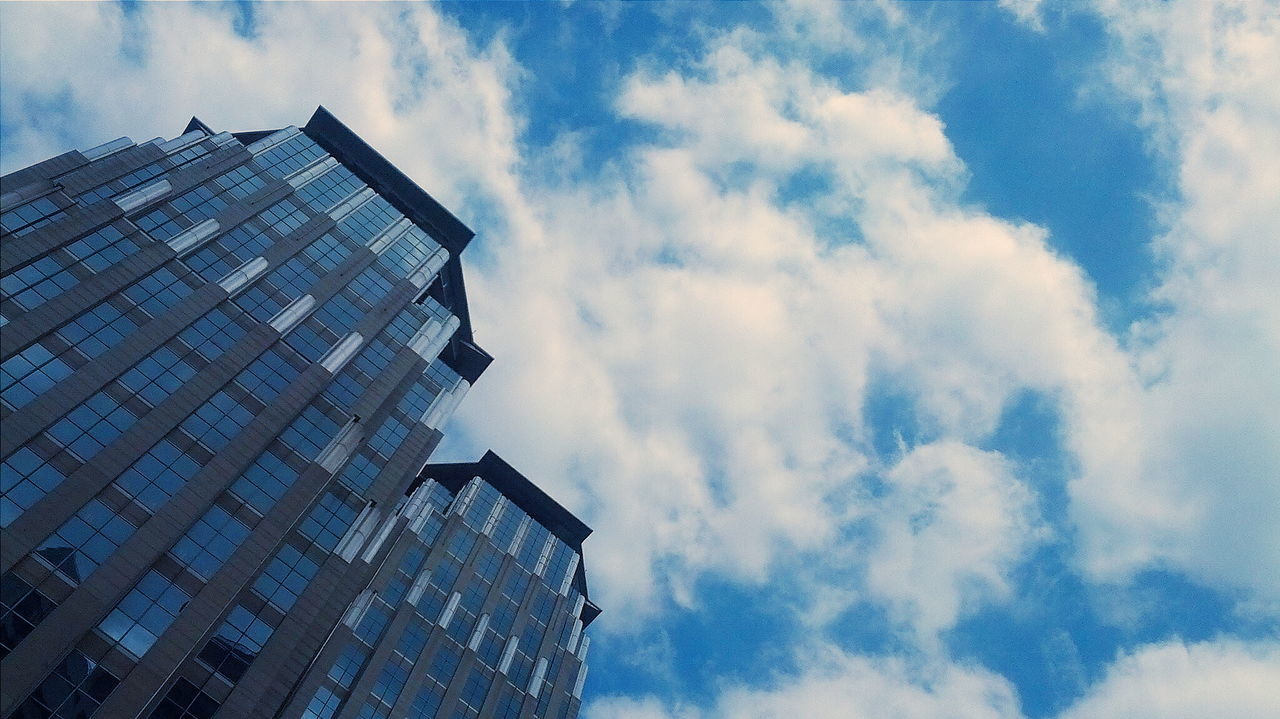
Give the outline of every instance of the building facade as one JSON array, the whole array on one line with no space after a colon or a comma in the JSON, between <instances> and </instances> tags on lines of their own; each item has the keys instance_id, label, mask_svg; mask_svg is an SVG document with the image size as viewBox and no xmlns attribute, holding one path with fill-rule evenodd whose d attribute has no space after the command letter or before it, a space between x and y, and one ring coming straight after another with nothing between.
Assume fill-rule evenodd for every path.
<instances>
[{"instance_id":1,"label":"building facade","mask_svg":"<svg viewBox=\"0 0 1280 719\"><path fill-rule=\"evenodd\" d=\"M560 719L577 716L586 669L588 639L582 631L600 611L587 598L580 545L591 530L490 451L477 463L428 465L398 511L403 520L387 541L367 543L364 556L378 565L367 588L352 602L295 689L282 715L289 718L386 719L390 717L544 717ZM357 535L344 551L354 553L361 540Z\"/></svg>"},{"instance_id":2,"label":"building facade","mask_svg":"<svg viewBox=\"0 0 1280 719\"><path fill-rule=\"evenodd\" d=\"M472 340L459 257L473 233L321 107L303 129L218 134L194 119L180 138L135 144L124 138L84 152L69 152L4 177L0 211L0 628L0 717L272 717L292 710L357 603L372 593L391 607L383 581L389 555L418 540L404 533L426 506L417 473L442 438L441 426L491 359Z\"/></svg>"}]
</instances>

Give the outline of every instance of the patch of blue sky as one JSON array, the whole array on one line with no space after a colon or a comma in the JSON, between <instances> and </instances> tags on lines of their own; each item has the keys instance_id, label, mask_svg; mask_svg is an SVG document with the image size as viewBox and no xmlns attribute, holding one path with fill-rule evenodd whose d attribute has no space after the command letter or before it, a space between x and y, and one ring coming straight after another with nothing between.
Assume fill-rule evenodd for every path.
<instances>
[{"instance_id":1,"label":"patch of blue sky","mask_svg":"<svg viewBox=\"0 0 1280 719\"><path fill-rule=\"evenodd\" d=\"M891 376L881 375L870 378L863 407L863 418L868 435L866 439L881 462L891 464L912 448L930 441L934 436L922 423L916 411L916 398L910 391L893 380Z\"/></svg>"},{"instance_id":2,"label":"patch of blue sky","mask_svg":"<svg viewBox=\"0 0 1280 719\"><path fill-rule=\"evenodd\" d=\"M891 617L883 604L870 601L855 601L824 627L824 638L845 651L854 654L878 656L910 656L918 652Z\"/></svg>"},{"instance_id":3,"label":"patch of blue sky","mask_svg":"<svg viewBox=\"0 0 1280 719\"><path fill-rule=\"evenodd\" d=\"M785 585L746 586L707 576L697 584L697 606L691 610L670 612L651 625L652 629L638 635L608 637L609 650L591 654L591 694L597 696L620 694L636 696L651 694L668 701L677 699L698 706L709 706L723 685L733 683L759 684L764 678L794 670L794 650L804 640L807 630L795 622Z\"/></svg>"},{"instance_id":4,"label":"patch of blue sky","mask_svg":"<svg viewBox=\"0 0 1280 719\"><path fill-rule=\"evenodd\" d=\"M1094 16L1075 12L1047 12L1045 35L1026 28L993 4L944 4L929 8L931 20L947 26L947 39L939 47L946 54L947 90L933 109L946 124L946 135L971 174L963 198L1009 220L1034 222L1050 230L1049 244L1078 263L1098 288L1104 320L1112 330L1122 329L1146 311L1141 297L1150 286L1153 269L1149 241L1159 230L1154 203L1170 193L1169 175L1150 152L1136 121L1136 108L1108 99L1112 93L1093 91L1105 82L1098 69L1108 43ZM924 11L907 5L908 11Z\"/></svg>"},{"instance_id":5,"label":"patch of blue sky","mask_svg":"<svg viewBox=\"0 0 1280 719\"><path fill-rule=\"evenodd\" d=\"M1248 638L1275 636L1278 628L1275 618L1258 618L1235 611L1237 597L1190 581L1179 573L1157 570L1142 572L1127 586L1104 586L1087 583L1070 567L1070 542L1059 541L1034 551L1013 574L1016 595L1006 603L988 605L961 620L945 637L950 650L960 660L975 661L1007 678L1017 689L1025 715L1034 719L1053 715L1070 704L1103 675L1121 653L1140 645L1176 639L1192 643L1226 635Z\"/></svg>"},{"instance_id":6,"label":"patch of blue sky","mask_svg":"<svg viewBox=\"0 0 1280 719\"><path fill-rule=\"evenodd\" d=\"M520 140L533 153L569 135L580 156L582 173L592 177L607 164L617 162L627 149L659 138L656 128L621 116L615 103L628 76L643 71L687 70L698 57L705 38L721 28L742 22L765 22L770 11L756 3L463 3L443 3L442 10L464 26L475 44L484 47L496 37L502 37L524 70L515 86L516 102L524 118ZM581 179L573 173L563 179Z\"/></svg>"},{"instance_id":7,"label":"patch of blue sky","mask_svg":"<svg viewBox=\"0 0 1280 719\"><path fill-rule=\"evenodd\" d=\"M1033 490L1041 518L1054 525L1066 526L1067 522L1068 498L1065 485L1073 468L1072 460L1061 446L1060 419L1057 402L1050 396L1042 392L1025 391L1018 394L1007 403L995 432L978 446L982 449L999 452L1015 464L1017 476Z\"/></svg>"},{"instance_id":8,"label":"patch of blue sky","mask_svg":"<svg viewBox=\"0 0 1280 719\"><path fill-rule=\"evenodd\" d=\"M1052 715L1076 699L1088 685L1100 678L1124 640L1123 630L1105 621L1092 606L1093 589L1069 569L1067 559L1070 549L1062 544L1052 544L1035 551L1014 573L1015 596L1005 604L990 604L961 619L945 638L952 653L960 660L976 662L1005 677L1016 688L1025 714L1032 718Z\"/></svg>"}]
</instances>

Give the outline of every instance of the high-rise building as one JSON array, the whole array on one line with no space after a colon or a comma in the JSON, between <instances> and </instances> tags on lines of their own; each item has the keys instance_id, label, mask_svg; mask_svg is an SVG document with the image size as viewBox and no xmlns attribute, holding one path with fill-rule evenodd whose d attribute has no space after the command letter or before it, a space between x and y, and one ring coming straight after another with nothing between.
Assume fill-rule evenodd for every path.
<instances>
[{"instance_id":1,"label":"high-rise building","mask_svg":"<svg viewBox=\"0 0 1280 719\"><path fill-rule=\"evenodd\" d=\"M69 152L3 177L0 221L0 717L435 716L434 699L446 716L573 716L573 678L585 648L579 626L593 617L578 559L584 526L491 454L475 465L443 465L417 475L442 437L440 428L491 358L473 343L459 257L474 233L321 107L302 129L217 134L194 118L181 137L135 144L125 137L84 152ZM488 573L513 521L518 530ZM493 641L504 643L496 667L491 659ZM573 563L572 579L552 578ZM478 638L456 639L466 624Z\"/></svg>"},{"instance_id":2,"label":"high-rise building","mask_svg":"<svg viewBox=\"0 0 1280 719\"><path fill-rule=\"evenodd\" d=\"M424 717L564 718L576 716L586 672L587 639L582 630L600 611L587 599L580 544L591 530L490 451L477 463L427 465L402 507L404 526L387 541L367 588L352 602L295 689L281 716L353 718ZM361 541L357 534L351 545L336 549L353 555ZM376 521L367 521L362 531L375 532Z\"/></svg>"}]
</instances>

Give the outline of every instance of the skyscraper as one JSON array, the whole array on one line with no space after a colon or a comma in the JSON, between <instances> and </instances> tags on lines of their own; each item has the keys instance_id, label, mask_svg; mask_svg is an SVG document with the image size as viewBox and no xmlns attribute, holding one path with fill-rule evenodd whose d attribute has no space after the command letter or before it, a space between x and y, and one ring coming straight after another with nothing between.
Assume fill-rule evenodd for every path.
<instances>
[{"instance_id":1,"label":"skyscraper","mask_svg":"<svg viewBox=\"0 0 1280 719\"><path fill-rule=\"evenodd\" d=\"M474 233L321 107L303 128L231 134L214 132L195 119L178 139L134 144L125 137L82 153L72 151L4 177L0 211L0 572L0 716L272 716L296 704L346 624L363 602L399 610L404 596L388 602L387 561L417 541L434 563L438 547L421 532L432 517L440 517L442 539L465 535L439 513L461 511L479 489L414 479L442 436L440 428L491 358L472 341L459 257ZM536 502L524 511L538 527L577 526ZM420 630L446 632L463 601L460 593L448 622L438 615ZM469 573L445 587L438 573L432 591L471 589ZM570 595L586 597L581 580L557 593L559 613ZM361 668L372 672L386 637ZM584 599L577 611L588 620L594 611Z\"/></svg>"},{"instance_id":2,"label":"skyscraper","mask_svg":"<svg viewBox=\"0 0 1280 719\"><path fill-rule=\"evenodd\" d=\"M591 530L490 451L477 463L428 465L400 510L405 519L403 529L386 542L369 586L353 601L287 702L283 717L494 717L498 719L576 717L586 672L585 661L589 643L582 630L600 611L587 599L580 544ZM354 553L359 538L338 552ZM374 521L363 525L373 533Z\"/></svg>"}]
</instances>

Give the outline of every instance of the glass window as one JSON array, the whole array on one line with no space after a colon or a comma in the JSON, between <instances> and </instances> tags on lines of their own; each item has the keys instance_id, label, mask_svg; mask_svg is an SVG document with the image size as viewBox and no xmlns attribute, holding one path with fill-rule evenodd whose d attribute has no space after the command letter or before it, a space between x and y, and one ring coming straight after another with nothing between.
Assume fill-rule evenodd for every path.
<instances>
[{"instance_id":1,"label":"glass window","mask_svg":"<svg viewBox=\"0 0 1280 719\"><path fill-rule=\"evenodd\" d=\"M527 530L515 555L516 562L526 569L532 571L536 566L541 556L542 551L550 535L549 531L538 522L529 522Z\"/></svg>"},{"instance_id":2,"label":"glass window","mask_svg":"<svg viewBox=\"0 0 1280 719\"><path fill-rule=\"evenodd\" d=\"M424 562L426 557L426 552L424 547L415 543L405 553L398 568L402 572L409 577L416 577Z\"/></svg>"},{"instance_id":3,"label":"glass window","mask_svg":"<svg viewBox=\"0 0 1280 719\"><path fill-rule=\"evenodd\" d=\"M253 419L254 414L240 404L224 390L218 392L198 408L181 423L181 427L213 452L220 450Z\"/></svg>"},{"instance_id":4,"label":"glass window","mask_svg":"<svg viewBox=\"0 0 1280 719\"><path fill-rule=\"evenodd\" d=\"M359 512L332 491L328 491L301 523L298 530L301 535L309 539L324 550L332 550L351 525Z\"/></svg>"},{"instance_id":5,"label":"glass window","mask_svg":"<svg viewBox=\"0 0 1280 719\"><path fill-rule=\"evenodd\" d=\"M363 493L369 489L374 479L381 470L385 460L373 455L379 461L375 462L370 456L368 451L363 451L354 456L340 475L340 482L347 487L358 493Z\"/></svg>"},{"instance_id":6,"label":"glass window","mask_svg":"<svg viewBox=\"0 0 1280 719\"><path fill-rule=\"evenodd\" d=\"M329 210L354 192L365 186L363 182L342 165L337 165L297 190L297 195L315 210L322 212Z\"/></svg>"},{"instance_id":7,"label":"glass window","mask_svg":"<svg viewBox=\"0 0 1280 719\"><path fill-rule=\"evenodd\" d=\"M483 703L492 679L482 667L474 667L469 674L463 686L460 697L462 701L477 712Z\"/></svg>"},{"instance_id":8,"label":"glass window","mask_svg":"<svg viewBox=\"0 0 1280 719\"><path fill-rule=\"evenodd\" d=\"M158 638L170 625L191 597L169 579L153 569L146 574L135 587L97 627L135 658L141 658L154 644Z\"/></svg>"},{"instance_id":9,"label":"glass window","mask_svg":"<svg viewBox=\"0 0 1280 719\"><path fill-rule=\"evenodd\" d=\"M255 461L235 482L230 489L232 493L261 514L265 514L293 483L299 475L272 451L265 451Z\"/></svg>"},{"instance_id":10,"label":"glass window","mask_svg":"<svg viewBox=\"0 0 1280 719\"><path fill-rule=\"evenodd\" d=\"M96 357L117 344L136 329L138 325L110 301L99 304L58 329L57 334L87 357Z\"/></svg>"},{"instance_id":11,"label":"glass window","mask_svg":"<svg viewBox=\"0 0 1280 719\"><path fill-rule=\"evenodd\" d=\"M265 231L265 225L256 218L236 227L185 258L183 262L207 281L216 281L248 260L263 254L272 243L272 239Z\"/></svg>"},{"instance_id":12,"label":"glass window","mask_svg":"<svg viewBox=\"0 0 1280 719\"><path fill-rule=\"evenodd\" d=\"M198 657L218 673L233 683L239 680L273 633L274 628L245 606L237 604L231 611L214 636L201 650Z\"/></svg>"},{"instance_id":13,"label":"glass window","mask_svg":"<svg viewBox=\"0 0 1280 719\"><path fill-rule=\"evenodd\" d=\"M424 625L417 621L411 621L405 628L397 645L397 650L412 662L416 662L426 645L429 635L429 631Z\"/></svg>"},{"instance_id":14,"label":"glass window","mask_svg":"<svg viewBox=\"0 0 1280 719\"><path fill-rule=\"evenodd\" d=\"M336 336L341 337L351 330L363 315L365 311L356 306L355 300L356 296L349 287L340 294L333 297L314 312L313 319L321 326L326 328Z\"/></svg>"},{"instance_id":15,"label":"glass window","mask_svg":"<svg viewBox=\"0 0 1280 719\"><path fill-rule=\"evenodd\" d=\"M391 613L388 606L380 600L375 600L356 627L353 633L360 639L371 646L376 642L389 622Z\"/></svg>"},{"instance_id":16,"label":"glass window","mask_svg":"<svg viewBox=\"0 0 1280 719\"><path fill-rule=\"evenodd\" d=\"M168 438L159 442L114 480L113 484L126 495L132 497L153 513L178 491L203 465L179 449Z\"/></svg>"},{"instance_id":17,"label":"glass window","mask_svg":"<svg viewBox=\"0 0 1280 719\"><path fill-rule=\"evenodd\" d=\"M380 454L385 458L389 459L408 435L410 427L395 417L388 417L367 444L370 449Z\"/></svg>"},{"instance_id":18,"label":"glass window","mask_svg":"<svg viewBox=\"0 0 1280 719\"><path fill-rule=\"evenodd\" d=\"M107 444L133 425L137 417L106 391L100 391L72 409L61 419L54 423L45 433L74 454L82 461L88 461Z\"/></svg>"},{"instance_id":19,"label":"glass window","mask_svg":"<svg viewBox=\"0 0 1280 719\"><path fill-rule=\"evenodd\" d=\"M284 544L253 585L253 589L263 598L281 610L288 612L318 569L318 564L306 556L304 552L291 544Z\"/></svg>"},{"instance_id":20,"label":"glass window","mask_svg":"<svg viewBox=\"0 0 1280 719\"><path fill-rule=\"evenodd\" d=\"M446 640L440 644L431 658L426 674L432 679L444 686L448 685L461 659L461 648Z\"/></svg>"},{"instance_id":21,"label":"glass window","mask_svg":"<svg viewBox=\"0 0 1280 719\"><path fill-rule=\"evenodd\" d=\"M317 457L322 449L335 437L342 427L313 404L305 409L280 435L281 441L306 459L311 460Z\"/></svg>"},{"instance_id":22,"label":"glass window","mask_svg":"<svg viewBox=\"0 0 1280 719\"><path fill-rule=\"evenodd\" d=\"M501 496L496 488L484 481L475 481L477 488L475 494L463 513L463 520L466 525L477 531L482 530L486 524L489 517Z\"/></svg>"},{"instance_id":23,"label":"glass window","mask_svg":"<svg viewBox=\"0 0 1280 719\"><path fill-rule=\"evenodd\" d=\"M233 301L257 320L267 322L282 308L308 291L320 277L310 261L299 257L293 257L257 282Z\"/></svg>"},{"instance_id":24,"label":"glass window","mask_svg":"<svg viewBox=\"0 0 1280 719\"><path fill-rule=\"evenodd\" d=\"M443 687L429 682L419 692L409 710L408 716L413 719L434 719L437 715L444 698L445 692Z\"/></svg>"},{"instance_id":25,"label":"glass window","mask_svg":"<svg viewBox=\"0 0 1280 719\"><path fill-rule=\"evenodd\" d=\"M492 531L493 542L502 552L508 550L525 515L519 508L504 499L501 503L498 516Z\"/></svg>"},{"instance_id":26,"label":"glass window","mask_svg":"<svg viewBox=\"0 0 1280 719\"><path fill-rule=\"evenodd\" d=\"M392 655L387 661L375 682L371 692L373 698L384 703L389 708L394 705L405 685L412 665L400 658Z\"/></svg>"},{"instance_id":27,"label":"glass window","mask_svg":"<svg viewBox=\"0 0 1280 719\"><path fill-rule=\"evenodd\" d=\"M72 650L69 655L53 669L32 694L27 697L12 716L17 717L87 717L91 715L119 683L119 679L79 650Z\"/></svg>"},{"instance_id":28,"label":"glass window","mask_svg":"<svg viewBox=\"0 0 1280 719\"><path fill-rule=\"evenodd\" d=\"M357 242L366 243L395 221L400 220L404 216L393 207L382 196L376 195L343 218L338 224L343 233Z\"/></svg>"},{"instance_id":29,"label":"glass window","mask_svg":"<svg viewBox=\"0 0 1280 719\"><path fill-rule=\"evenodd\" d=\"M543 574L554 589L559 590L566 577L570 564L575 552L557 537L552 537L552 549L548 565Z\"/></svg>"},{"instance_id":30,"label":"glass window","mask_svg":"<svg viewBox=\"0 0 1280 719\"><path fill-rule=\"evenodd\" d=\"M66 214L48 195L30 201L10 210L0 214L0 226L6 234L11 234L15 236L22 236L54 221Z\"/></svg>"},{"instance_id":31,"label":"glass window","mask_svg":"<svg viewBox=\"0 0 1280 719\"><path fill-rule=\"evenodd\" d=\"M213 143L201 142L170 155L166 160L148 165L128 173L108 183L81 194L77 199L77 204L84 206L121 193L141 185L159 176L167 171L183 167L210 153L213 147Z\"/></svg>"},{"instance_id":32,"label":"glass window","mask_svg":"<svg viewBox=\"0 0 1280 719\"><path fill-rule=\"evenodd\" d=\"M355 719L387 719L387 715L379 707L372 704L364 704L361 708Z\"/></svg>"},{"instance_id":33,"label":"glass window","mask_svg":"<svg viewBox=\"0 0 1280 719\"><path fill-rule=\"evenodd\" d=\"M182 331L179 336L186 344L206 359L210 360L218 356L245 335L245 329L238 324L228 312L231 305L224 303L210 311Z\"/></svg>"},{"instance_id":34,"label":"glass window","mask_svg":"<svg viewBox=\"0 0 1280 719\"><path fill-rule=\"evenodd\" d=\"M302 715L302 719L331 719L341 702L340 697L328 688L320 687L307 706Z\"/></svg>"},{"instance_id":35,"label":"glass window","mask_svg":"<svg viewBox=\"0 0 1280 719\"><path fill-rule=\"evenodd\" d=\"M137 251L137 245L113 226L108 225L1 278L0 285L4 297L11 299L24 309L30 310L61 294L81 281L72 269L79 266L81 272L91 274L100 272Z\"/></svg>"},{"instance_id":36,"label":"glass window","mask_svg":"<svg viewBox=\"0 0 1280 719\"><path fill-rule=\"evenodd\" d=\"M68 364L45 348L41 343L35 343L0 364L0 398L13 409L21 408L71 374L73 370Z\"/></svg>"},{"instance_id":37,"label":"glass window","mask_svg":"<svg viewBox=\"0 0 1280 719\"><path fill-rule=\"evenodd\" d=\"M380 257L378 262L388 268L394 276L404 277L421 265L429 257L441 249L439 244L433 240L419 227L414 224L407 233L396 240Z\"/></svg>"},{"instance_id":38,"label":"glass window","mask_svg":"<svg viewBox=\"0 0 1280 719\"><path fill-rule=\"evenodd\" d=\"M328 672L328 676L342 687L349 687L352 681L363 666L368 656L368 650L361 645L353 642L348 644Z\"/></svg>"},{"instance_id":39,"label":"glass window","mask_svg":"<svg viewBox=\"0 0 1280 719\"><path fill-rule=\"evenodd\" d=\"M336 268L357 247L348 240L344 240L332 233L327 233L304 249L303 253L326 271Z\"/></svg>"},{"instance_id":40,"label":"glass window","mask_svg":"<svg viewBox=\"0 0 1280 719\"><path fill-rule=\"evenodd\" d=\"M86 578L133 534L136 527L96 498L88 502L74 515L37 547L36 554L47 562L74 584L78 584Z\"/></svg>"},{"instance_id":41,"label":"glass window","mask_svg":"<svg viewBox=\"0 0 1280 719\"><path fill-rule=\"evenodd\" d=\"M185 678L179 678L150 716L150 719L212 719L220 707L220 703Z\"/></svg>"},{"instance_id":42,"label":"glass window","mask_svg":"<svg viewBox=\"0 0 1280 719\"><path fill-rule=\"evenodd\" d=\"M245 369L236 379L249 393L264 404L268 404L278 396L301 372L282 354L289 351L284 347L277 346L266 351Z\"/></svg>"},{"instance_id":43,"label":"glass window","mask_svg":"<svg viewBox=\"0 0 1280 719\"><path fill-rule=\"evenodd\" d=\"M522 705L524 694L506 682L504 682L495 707L494 719L518 719Z\"/></svg>"},{"instance_id":44,"label":"glass window","mask_svg":"<svg viewBox=\"0 0 1280 719\"><path fill-rule=\"evenodd\" d=\"M139 307L153 317L158 317L193 291L192 286L188 285L184 278L191 278L195 285L202 284L180 262L170 262L123 290L122 294L130 299Z\"/></svg>"},{"instance_id":45,"label":"glass window","mask_svg":"<svg viewBox=\"0 0 1280 719\"><path fill-rule=\"evenodd\" d=\"M368 267L350 283L349 287L344 293L349 295L371 307L377 304L392 288L392 281L385 276L376 263Z\"/></svg>"},{"instance_id":46,"label":"glass window","mask_svg":"<svg viewBox=\"0 0 1280 719\"><path fill-rule=\"evenodd\" d=\"M65 480L66 476L43 458L35 453L29 445L21 448L0 464L0 526L8 526L24 511L33 505Z\"/></svg>"},{"instance_id":47,"label":"glass window","mask_svg":"<svg viewBox=\"0 0 1280 719\"><path fill-rule=\"evenodd\" d=\"M310 164L315 160L327 154L307 136L299 134L286 141L256 155L256 161L263 169L279 178L283 178Z\"/></svg>"},{"instance_id":48,"label":"glass window","mask_svg":"<svg viewBox=\"0 0 1280 719\"><path fill-rule=\"evenodd\" d=\"M96 357L117 344L137 328L137 324L109 302L103 302L57 329L56 333L65 345L35 343L0 364L0 397L13 408L22 407L72 373L84 360ZM61 346L56 354L48 348Z\"/></svg>"},{"instance_id":49,"label":"glass window","mask_svg":"<svg viewBox=\"0 0 1280 719\"><path fill-rule=\"evenodd\" d=\"M152 407L157 406L196 374L196 368L185 362L185 352L177 342L172 341L167 345L159 348L139 361L118 379L122 384L146 400Z\"/></svg>"},{"instance_id":50,"label":"glass window","mask_svg":"<svg viewBox=\"0 0 1280 719\"><path fill-rule=\"evenodd\" d=\"M222 175L214 180L213 184L231 196L237 199L243 199L265 186L265 181L257 174L255 163L242 165Z\"/></svg>"},{"instance_id":51,"label":"glass window","mask_svg":"<svg viewBox=\"0 0 1280 719\"><path fill-rule=\"evenodd\" d=\"M57 607L58 605L12 571L0 575L0 659L2 659Z\"/></svg>"},{"instance_id":52,"label":"glass window","mask_svg":"<svg viewBox=\"0 0 1280 719\"><path fill-rule=\"evenodd\" d=\"M214 505L174 544L169 553L197 576L207 581L222 565L249 534L249 528L233 517L222 507Z\"/></svg>"},{"instance_id":53,"label":"glass window","mask_svg":"<svg viewBox=\"0 0 1280 719\"><path fill-rule=\"evenodd\" d=\"M309 219L308 215L291 200L285 199L273 205L262 212L260 218L271 228L283 236L287 236L300 227Z\"/></svg>"}]
</instances>

